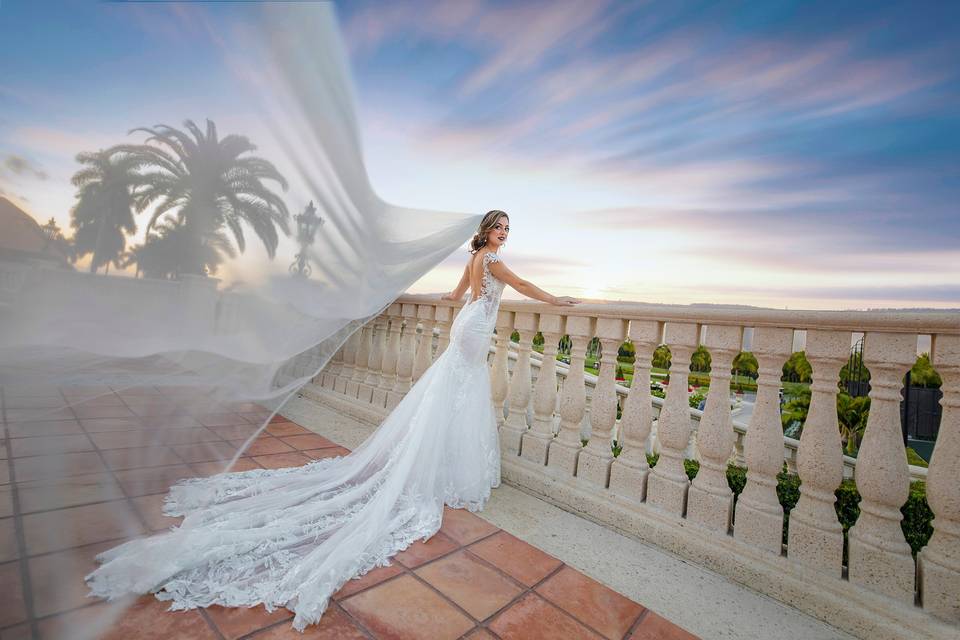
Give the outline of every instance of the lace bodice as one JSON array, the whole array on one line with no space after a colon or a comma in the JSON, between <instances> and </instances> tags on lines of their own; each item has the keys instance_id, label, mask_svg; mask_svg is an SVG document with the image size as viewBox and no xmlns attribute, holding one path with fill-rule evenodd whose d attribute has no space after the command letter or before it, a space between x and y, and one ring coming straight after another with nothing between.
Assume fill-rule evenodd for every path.
<instances>
[{"instance_id":1,"label":"lace bodice","mask_svg":"<svg viewBox=\"0 0 960 640\"><path fill-rule=\"evenodd\" d=\"M500 258L498 254L493 252L487 252L482 259L482 270L481 285L478 300L483 300L486 305L494 310L498 307L505 284L492 275L489 268L491 263L499 262Z\"/></svg>"}]
</instances>

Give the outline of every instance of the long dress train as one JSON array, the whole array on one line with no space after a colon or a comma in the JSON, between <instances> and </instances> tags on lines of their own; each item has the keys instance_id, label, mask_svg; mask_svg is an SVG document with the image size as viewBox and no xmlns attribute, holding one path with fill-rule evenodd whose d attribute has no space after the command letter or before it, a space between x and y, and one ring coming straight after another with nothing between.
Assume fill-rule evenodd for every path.
<instances>
[{"instance_id":1,"label":"long dress train","mask_svg":"<svg viewBox=\"0 0 960 640\"><path fill-rule=\"evenodd\" d=\"M186 480L172 486L166 499L165 514L185 517L179 527L165 533L129 541L97 556L102 565L86 577L92 595L113 598L129 593L154 592L159 599L172 601L171 609L180 610L212 605L285 607L295 612L294 627L300 630L320 619L330 598L347 580L389 563L389 558L419 539L427 539L439 530L444 506L481 510L500 479L499 444L490 396L490 383L486 360L504 284L489 273L489 264L500 259L494 252L484 255L480 297L464 306L452 324L449 345L372 435L347 456L317 460L301 467L228 473Z\"/></svg>"}]
</instances>

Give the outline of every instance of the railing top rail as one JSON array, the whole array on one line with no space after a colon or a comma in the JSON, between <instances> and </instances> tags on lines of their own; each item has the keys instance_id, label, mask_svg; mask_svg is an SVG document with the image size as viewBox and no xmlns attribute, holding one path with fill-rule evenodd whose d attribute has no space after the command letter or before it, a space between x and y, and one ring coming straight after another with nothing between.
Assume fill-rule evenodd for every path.
<instances>
[{"instance_id":1,"label":"railing top rail","mask_svg":"<svg viewBox=\"0 0 960 640\"><path fill-rule=\"evenodd\" d=\"M923 334L949 334L960 335L960 312L951 311L933 312L839 311L789 310L749 308L737 309L720 309L673 305L617 301L584 303L573 307L557 307L529 300L502 300L500 311L547 313L569 316L580 316L680 322L757 327L762 326L784 327L796 329L903 332ZM457 307L462 303L441 300L438 294L404 294L398 298L398 302Z\"/></svg>"}]
</instances>

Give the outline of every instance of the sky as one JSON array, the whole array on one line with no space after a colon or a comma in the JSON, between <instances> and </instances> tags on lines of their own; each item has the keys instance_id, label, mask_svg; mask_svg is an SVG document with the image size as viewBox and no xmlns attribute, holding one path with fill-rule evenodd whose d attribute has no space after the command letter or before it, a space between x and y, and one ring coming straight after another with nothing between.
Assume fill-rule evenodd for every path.
<instances>
[{"instance_id":1,"label":"sky","mask_svg":"<svg viewBox=\"0 0 960 640\"><path fill-rule=\"evenodd\" d=\"M514 272L559 295L645 302L739 304L795 309L960 308L960 4L947 2L500 2L461 0L454 2L347 2L336 6L353 76L365 163L374 187L386 200L407 206L479 213L495 208L510 212L512 232L502 256ZM254 134L269 130L240 96L225 52L244 50L242 25L258 20L258 3L46 2L0 1L0 190L40 220L54 217L68 229L77 152L129 141L132 127L212 117L222 129ZM410 289L419 293L453 289L467 254L459 250ZM212 37L210 24L230 23L232 37ZM261 156L283 155L263 138Z\"/></svg>"}]
</instances>

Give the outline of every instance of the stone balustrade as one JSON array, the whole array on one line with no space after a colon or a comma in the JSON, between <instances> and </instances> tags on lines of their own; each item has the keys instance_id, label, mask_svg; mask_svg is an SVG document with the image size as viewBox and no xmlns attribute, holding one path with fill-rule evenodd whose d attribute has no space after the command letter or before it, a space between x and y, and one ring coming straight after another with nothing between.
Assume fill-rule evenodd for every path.
<instances>
[{"instance_id":1,"label":"stone balustrade","mask_svg":"<svg viewBox=\"0 0 960 640\"><path fill-rule=\"evenodd\" d=\"M712 310L636 304L607 304L560 308L524 301L503 301L491 350L492 401L498 417L504 479L559 505L683 555L856 634L874 637L957 637L960 614L960 486L956 476L960 451L960 320L955 314ZM346 396L340 408L364 405L380 420L447 344L449 325L459 306L433 297L406 295L350 339L316 380L326 396ZM914 559L900 526L911 478L900 433L898 405L901 380L915 359L918 336L931 336L931 360L943 379L943 415L939 437L926 478L928 502L935 516L931 540ZM859 517L845 538L834 505L845 467L836 410L838 372L847 359L854 334L864 334L864 359L871 372L871 409L854 476L862 498ZM799 443L782 436L778 399L781 367L794 349L800 331L813 372L811 407ZM759 367L757 403L747 425L734 425L729 404L729 370L749 328ZM596 336L604 354L616 354L618 346L629 337L638 353L632 389L615 384L615 357L603 357L595 379L582 371L587 345ZM691 355L700 343L712 354L712 379L703 412L689 409L687 376ZM663 401L649 395L650 358L661 342L671 347L671 381ZM800 475L800 498L787 520L777 495L777 476L785 462ZM746 487L735 501L725 476L728 462L746 467ZM555 362L557 341L570 336L570 367ZM691 454L701 465L691 483L682 464ZM544 336L544 357L530 356L537 331ZM655 448L660 456L651 470L646 454ZM516 330L521 340L512 351L509 336ZM622 448L615 458L610 444L615 440Z\"/></svg>"}]
</instances>

